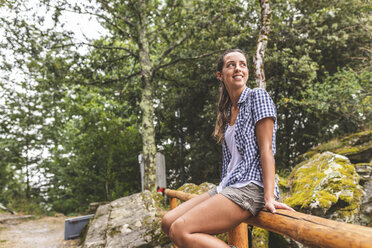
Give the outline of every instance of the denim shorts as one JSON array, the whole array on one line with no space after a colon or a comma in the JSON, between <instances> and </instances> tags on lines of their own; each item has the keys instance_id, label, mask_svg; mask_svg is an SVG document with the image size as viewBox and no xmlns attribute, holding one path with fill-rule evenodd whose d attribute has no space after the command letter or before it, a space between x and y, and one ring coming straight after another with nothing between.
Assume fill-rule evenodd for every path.
<instances>
[{"instance_id":1,"label":"denim shorts","mask_svg":"<svg viewBox=\"0 0 372 248\"><path fill-rule=\"evenodd\" d=\"M226 197L241 207L242 209L250 211L251 214L255 216L265 205L264 198L264 189L260 186L253 183L249 183L249 184L245 186L240 188L236 188L228 186L229 187L224 188L220 194L224 195ZM214 188L210 190L209 189L208 194L212 197L217 194L217 190L218 189Z\"/></svg>"}]
</instances>

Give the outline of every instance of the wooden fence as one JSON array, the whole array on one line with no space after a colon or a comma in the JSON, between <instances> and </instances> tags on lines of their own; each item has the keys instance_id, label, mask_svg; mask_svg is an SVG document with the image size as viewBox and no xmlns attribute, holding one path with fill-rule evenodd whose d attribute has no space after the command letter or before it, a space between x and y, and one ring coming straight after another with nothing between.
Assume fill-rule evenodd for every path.
<instances>
[{"instance_id":1,"label":"wooden fence","mask_svg":"<svg viewBox=\"0 0 372 248\"><path fill-rule=\"evenodd\" d=\"M250 217L245 221L228 233L228 243L239 248L248 248L248 233L247 224L253 225L288 237L310 247L329 248L372 248L372 228L368 227L334 221L319 217L286 210L278 209L276 214L273 214L264 208L255 216ZM171 209L177 207L177 200L186 201L198 195L185 193L181 191L166 189L165 193L170 200L170 205Z\"/></svg>"}]
</instances>

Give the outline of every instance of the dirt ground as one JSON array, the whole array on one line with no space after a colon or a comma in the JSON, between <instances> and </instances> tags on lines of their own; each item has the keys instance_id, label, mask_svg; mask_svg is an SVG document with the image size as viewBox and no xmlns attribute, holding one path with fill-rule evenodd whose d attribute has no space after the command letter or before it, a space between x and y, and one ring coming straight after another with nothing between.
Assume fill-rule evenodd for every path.
<instances>
[{"instance_id":1,"label":"dirt ground","mask_svg":"<svg viewBox=\"0 0 372 248\"><path fill-rule=\"evenodd\" d=\"M64 222L68 217L62 216L50 217L34 218L31 216L17 215L17 216L6 213L0 213L0 248L78 248L79 239L64 241Z\"/></svg>"}]
</instances>

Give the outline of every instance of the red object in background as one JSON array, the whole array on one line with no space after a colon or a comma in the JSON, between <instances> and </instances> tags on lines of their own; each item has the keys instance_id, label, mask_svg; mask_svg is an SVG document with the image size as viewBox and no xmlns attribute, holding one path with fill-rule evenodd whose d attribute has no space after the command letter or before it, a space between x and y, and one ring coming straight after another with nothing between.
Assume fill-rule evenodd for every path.
<instances>
[{"instance_id":1,"label":"red object in background","mask_svg":"<svg viewBox=\"0 0 372 248\"><path fill-rule=\"evenodd\" d=\"M159 188L158 186L157 189L157 193L162 193L164 197L164 193L165 189L164 187Z\"/></svg>"}]
</instances>

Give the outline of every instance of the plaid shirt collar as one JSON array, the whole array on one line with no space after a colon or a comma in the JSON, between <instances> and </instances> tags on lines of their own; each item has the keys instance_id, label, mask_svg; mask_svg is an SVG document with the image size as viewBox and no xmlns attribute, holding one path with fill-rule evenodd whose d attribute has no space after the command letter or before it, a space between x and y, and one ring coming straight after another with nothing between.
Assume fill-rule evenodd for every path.
<instances>
[{"instance_id":1,"label":"plaid shirt collar","mask_svg":"<svg viewBox=\"0 0 372 248\"><path fill-rule=\"evenodd\" d=\"M252 90L246 86L245 87L245 88L241 94L241 95L238 102L239 105L243 103L247 100L247 96L248 96L250 91Z\"/></svg>"},{"instance_id":2,"label":"plaid shirt collar","mask_svg":"<svg viewBox=\"0 0 372 248\"><path fill-rule=\"evenodd\" d=\"M238 105L239 107L247 101L248 97L248 96L252 90L253 89L251 89L246 86L245 87L239 98L238 103ZM228 107L228 116L230 116L231 112L231 108L232 104L231 101ZM225 127L225 132L228 126L227 124ZM237 121L239 121L238 119Z\"/></svg>"}]
</instances>

